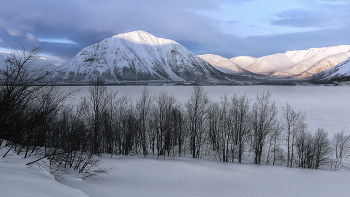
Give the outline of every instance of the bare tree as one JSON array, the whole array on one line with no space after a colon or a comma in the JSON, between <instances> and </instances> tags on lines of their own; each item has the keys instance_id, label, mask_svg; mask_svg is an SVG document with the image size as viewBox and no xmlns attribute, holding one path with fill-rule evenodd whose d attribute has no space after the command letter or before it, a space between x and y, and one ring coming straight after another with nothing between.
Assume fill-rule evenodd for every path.
<instances>
[{"instance_id":1,"label":"bare tree","mask_svg":"<svg viewBox=\"0 0 350 197\"><path fill-rule=\"evenodd\" d=\"M155 107L153 109L153 119L152 123L154 131L155 131L156 139L157 155L164 155L165 157L166 151L167 152L169 156L172 145L171 142L171 138L174 137L172 132L173 132L172 123L173 125L172 115L172 111L175 105L176 101L174 95L170 95L169 96L167 92L162 91L155 99L155 103L156 103Z\"/></svg>"},{"instance_id":2,"label":"bare tree","mask_svg":"<svg viewBox=\"0 0 350 197\"><path fill-rule=\"evenodd\" d=\"M148 150L147 145L148 145L147 140L148 133L150 132L149 123L150 121L148 120L150 115L150 111L153 100L151 96L150 97L149 92L146 87L142 90L142 94L137 102L136 106L136 110L137 112L140 125L140 130L141 144L143 152L144 158L148 154Z\"/></svg>"},{"instance_id":3,"label":"bare tree","mask_svg":"<svg viewBox=\"0 0 350 197\"><path fill-rule=\"evenodd\" d=\"M200 148L203 142L204 138L204 128L205 120L207 112L207 107L209 103L209 100L207 96L204 92L202 87L198 86L194 86L194 91L191 95L190 99L189 100L185 105L187 112L189 126L190 138L190 144L193 157L194 158L199 158L200 150Z\"/></svg>"},{"instance_id":4,"label":"bare tree","mask_svg":"<svg viewBox=\"0 0 350 197\"><path fill-rule=\"evenodd\" d=\"M215 159L221 159L222 157L222 151L220 147L221 146L219 137L220 138L219 134L220 130L220 107L218 103L216 102L212 102L208 105L207 112L207 117L208 137L208 146L212 148L210 149L215 152L215 156L214 154Z\"/></svg>"},{"instance_id":5,"label":"bare tree","mask_svg":"<svg viewBox=\"0 0 350 197\"><path fill-rule=\"evenodd\" d=\"M270 160L269 160L271 156L272 158L272 165L275 165L277 160L278 162L279 160L279 164L283 164L285 159L283 154L284 152L282 146L281 148L282 143L281 145L283 130L279 120L276 125L268 137L269 142L268 153L267 158L266 165L269 164ZM272 152L272 157L271 155Z\"/></svg>"},{"instance_id":6,"label":"bare tree","mask_svg":"<svg viewBox=\"0 0 350 197\"><path fill-rule=\"evenodd\" d=\"M296 138L298 134L301 130L305 128L306 124L305 123L306 116L305 112L300 112L302 111L296 112L294 111L288 103L284 109L283 107L283 116L285 120L284 124L284 128L286 133L287 149L287 167L292 167L293 165L294 151L294 146Z\"/></svg>"},{"instance_id":7,"label":"bare tree","mask_svg":"<svg viewBox=\"0 0 350 197\"><path fill-rule=\"evenodd\" d=\"M105 112L106 108L106 86L103 86L103 84L102 80L100 76L96 76L94 80L93 85L89 87L89 93L90 91L89 100L91 104L91 120L89 121L91 130L91 134L90 132L91 138L92 148L91 152L94 154L100 154L101 152L101 148L99 143L101 140L102 126L104 125L102 124L103 118L103 112Z\"/></svg>"},{"instance_id":8,"label":"bare tree","mask_svg":"<svg viewBox=\"0 0 350 197\"><path fill-rule=\"evenodd\" d=\"M251 100L245 95L239 97L239 96L234 95L232 99L232 106L230 110L230 115L233 119L234 131L234 135L233 139L235 140L233 144L238 145L238 158L240 164L242 161L243 154L244 150L244 144L245 144L250 133L251 126L250 128L251 119L250 104Z\"/></svg>"},{"instance_id":9,"label":"bare tree","mask_svg":"<svg viewBox=\"0 0 350 197\"><path fill-rule=\"evenodd\" d=\"M277 116L277 110L275 106L275 103L270 101L271 96L269 92L265 93L262 93L260 96L258 95L252 109L252 135L254 155L254 164L261 164L261 160L266 139L269 133L273 130L276 125L277 121L276 114Z\"/></svg>"},{"instance_id":10,"label":"bare tree","mask_svg":"<svg viewBox=\"0 0 350 197\"><path fill-rule=\"evenodd\" d=\"M342 162L344 159L348 159L350 156L350 135L345 135L344 130L334 135L332 143L335 155L334 170L336 171L342 168L343 166Z\"/></svg>"},{"instance_id":11,"label":"bare tree","mask_svg":"<svg viewBox=\"0 0 350 197\"><path fill-rule=\"evenodd\" d=\"M332 149L330 140L327 137L328 133L326 132L324 128L318 128L318 129L314 136L314 158L315 162L314 167L316 169L327 164L329 164L330 160L330 154L332 153Z\"/></svg>"},{"instance_id":12,"label":"bare tree","mask_svg":"<svg viewBox=\"0 0 350 197\"><path fill-rule=\"evenodd\" d=\"M0 138L8 140L8 143L20 143L23 127L27 124L29 124L27 116L31 111L31 107L32 101L37 99L37 94L44 86L32 86L40 80L44 76L38 71L37 75L34 71L30 71L30 67L39 57L41 47L37 47L27 53L23 47L22 51L15 49L11 53L6 56L4 62L0 62L2 64L4 64L2 72L3 77L0 81Z\"/></svg>"},{"instance_id":13,"label":"bare tree","mask_svg":"<svg viewBox=\"0 0 350 197\"><path fill-rule=\"evenodd\" d=\"M313 137L311 133L305 129L298 134L298 135L295 142L295 146L296 154L298 157L298 167L301 168L312 168L314 163L314 150L313 145L314 147L314 141Z\"/></svg>"}]
</instances>

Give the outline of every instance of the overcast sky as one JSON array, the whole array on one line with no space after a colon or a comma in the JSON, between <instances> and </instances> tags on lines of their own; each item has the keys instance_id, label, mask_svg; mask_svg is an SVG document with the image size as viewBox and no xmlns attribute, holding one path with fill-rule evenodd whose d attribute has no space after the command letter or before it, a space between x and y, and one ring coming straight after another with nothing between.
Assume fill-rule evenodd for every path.
<instances>
[{"instance_id":1,"label":"overcast sky","mask_svg":"<svg viewBox=\"0 0 350 197\"><path fill-rule=\"evenodd\" d=\"M12 47L19 47L21 42L28 49L38 46L44 47L43 52L45 56L59 64L68 60L85 47L94 44L114 35L137 30L144 30L158 37L172 39L183 45L196 54L216 54L228 58L244 55L256 57L277 53L283 53L289 50L296 50L350 44L350 0L344 0L206 0L105 0L101 1L91 0L2 0L0 6L0 51L11 50Z\"/></svg>"}]
</instances>

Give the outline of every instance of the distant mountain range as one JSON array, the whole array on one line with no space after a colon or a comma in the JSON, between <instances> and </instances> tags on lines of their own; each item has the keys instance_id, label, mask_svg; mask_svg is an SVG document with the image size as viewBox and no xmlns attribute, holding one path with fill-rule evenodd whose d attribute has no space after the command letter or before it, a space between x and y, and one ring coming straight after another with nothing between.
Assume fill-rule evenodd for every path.
<instances>
[{"instance_id":1,"label":"distant mountain range","mask_svg":"<svg viewBox=\"0 0 350 197\"><path fill-rule=\"evenodd\" d=\"M346 45L291 51L266 56L258 58L247 56L241 56L228 59L217 55L209 54L197 56L180 44L172 40L156 37L144 31L136 31L128 33L119 34L83 49L69 61L59 67L50 66L45 69L53 74L47 79L66 84L86 83L90 83L97 75L101 76L106 83L114 84L118 84L138 82L157 82L194 83L230 83L238 84L247 82L250 83L259 83L267 81L283 81L308 81L343 79L350 80L350 45ZM0 66L0 76L5 70L3 62ZM2 62L3 56L9 53L0 52L0 62ZM38 61L42 64L49 63L43 58Z\"/></svg>"},{"instance_id":2,"label":"distant mountain range","mask_svg":"<svg viewBox=\"0 0 350 197\"><path fill-rule=\"evenodd\" d=\"M306 50L289 51L285 53L280 53L257 58L246 56L240 56L229 59L216 55L209 54L198 56L200 57L208 62L215 67L226 73L243 73L248 71L252 73L260 74L266 76L271 76L285 78L293 78L304 79L326 70L331 69L347 59L350 55L350 45L340 45L342 46L337 46L318 48L313 48Z\"/></svg>"},{"instance_id":3,"label":"distant mountain range","mask_svg":"<svg viewBox=\"0 0 350 197\"><path fill-rule=\"evenodd\" d=\"M26 68L29 72L29 75L32 76L43 75L47 73L45 72L51 73L49 72L54 72L57 68L58 67L48 61L43 57L40 57L34 61L29 63ZM10 52L1 52L0 50L0 79L3 79L5 76L5 72L7 72L6 63L4 62L8 55L12 55L11 54Z\"/></svg>"}]
</instances>

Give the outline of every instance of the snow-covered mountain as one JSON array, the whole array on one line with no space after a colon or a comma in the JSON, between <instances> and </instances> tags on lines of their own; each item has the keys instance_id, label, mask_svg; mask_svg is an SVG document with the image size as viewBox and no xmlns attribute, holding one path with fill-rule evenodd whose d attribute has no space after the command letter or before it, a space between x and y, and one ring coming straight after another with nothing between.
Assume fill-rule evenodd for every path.
<instances>
[{"instance_id":1,"label":"snow-covered mountain","mask_svg":"<svg viewBox=\"0 0 350 197\"><path fill-rule=\"evenodd\" d=\"M249 71L253 73L271 76L285 77L306 78L323 71L331 68L337 65L341 62L347 59L350 55L350 45L340 45L342 46L337 46L318 48L313 48L306 50L289 51L285 53L280 53L257 58L246 56L241 56L228 59L233 63L229 63L226 58L220 56L206 55L200 56L218 69L225 68L222 72L242 72L245 70ZM236 68L241 68L240 70Z\"/></svg>"},{"instance_id":2,"label":"snow-covered mountain","mask_svg":"<svg viewBox=\"0 0 350 197\"><path fill-rule=\"evenodd\" d=\"M211 65L215 65L216 68L221 71L227 73L239 73L244 72L244 69L232 61L226 58L222 57L218 55L211 54L208 54L204 55L198 55L198 57L199 57L210 63Z\"/></svg>"},{"instance_id":3,"label":"snow-covered mountain","mask_svg":"<svg viewBox=\"0 0 350 197\"><path fill-rule=\"evenodd\" d=\"M315 79L333 79L337 78L350 77L350 56L348 59L342 62L336 66L332 68L319 73L315 75L314 76Z\"/></svg>"},{"instance_id":4,"label":"snow-covered mountain","mask_svg":"<svg viewBox=\"0 0 350 197\"><path fill-rule=\"evenodd\" d=\"M218 81L224 79L224 75L209 64L175 41L156 37L144 31L136 31L128 33L121 34L105 39L101 42L85 48L82 50L70 60L58 68L52 76L56 81L69 82L89 82L97 75L101 75L106 82L114 83L122 81L151 80L189 81Z\"/></svg>"},{"instance_id":5,"label":"snow-covered mountain","mask_svg":"<svg viewBox=\"0 0 350 197\"><path fill-rule=\"evenodd\" d=\"M51 72L58 68L56 66L49 61L48 61L43 57L39 57L33 61L30 61L26 63L28 71L30 76L34 76L34 77L39 75L46 74L46 72ZM4 78L4 73L5 73L7 69L6 67L6 63L4 62L7 57L7 56L11 55L11 52L4 52L0 51L0 79Z\"/></svg>"}]
</instances>

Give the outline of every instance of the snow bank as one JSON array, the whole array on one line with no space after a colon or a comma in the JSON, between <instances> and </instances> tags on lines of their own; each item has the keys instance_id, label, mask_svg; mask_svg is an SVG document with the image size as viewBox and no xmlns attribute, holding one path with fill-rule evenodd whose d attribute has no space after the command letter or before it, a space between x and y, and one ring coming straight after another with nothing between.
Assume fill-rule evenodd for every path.
<instances>
[{"instance_id":1,"label":"snow bank","mask_svg":"<svg viewBox=\"0 0 350 197\"><path fill-rule=\"evenodd\" d=\"M165 159L148 158L125 156L115 156L112 158L106 157L103 165L117 168L108 175L101 177L98 181L88 180L82 180L75 178L68 178L63 183L69 186L77 188L92 197L117 196L137 196L150 197L165 196L169 197L188 196L194 197L217 196L282 196L286 197L305 196L311 197L334 196L349 196L350 192L350 188L348 182L350 171L345 168L337 172L326 170L311 170L299 169L276 166L269 166L249 164L226 163L204 160L185 158Z\"/></svg>"},{"instance_id":2,"label":"snow bank","mask_svg":"<svg viewBox=\"0 0 350 197\"><path fill-rule=\"evenodd\" d=\"M88 197L83 192L77 189L69 187L60 183L55 180L51 174L35 165L31 166L28 166L25 164L29 162L34 159L24 159L14 154L9 155L4 158L1 157L6 153L6 149L2 148L0 151L0 196L13 197L34 197L49 197Z\"/></svg>"}]
</instances>

